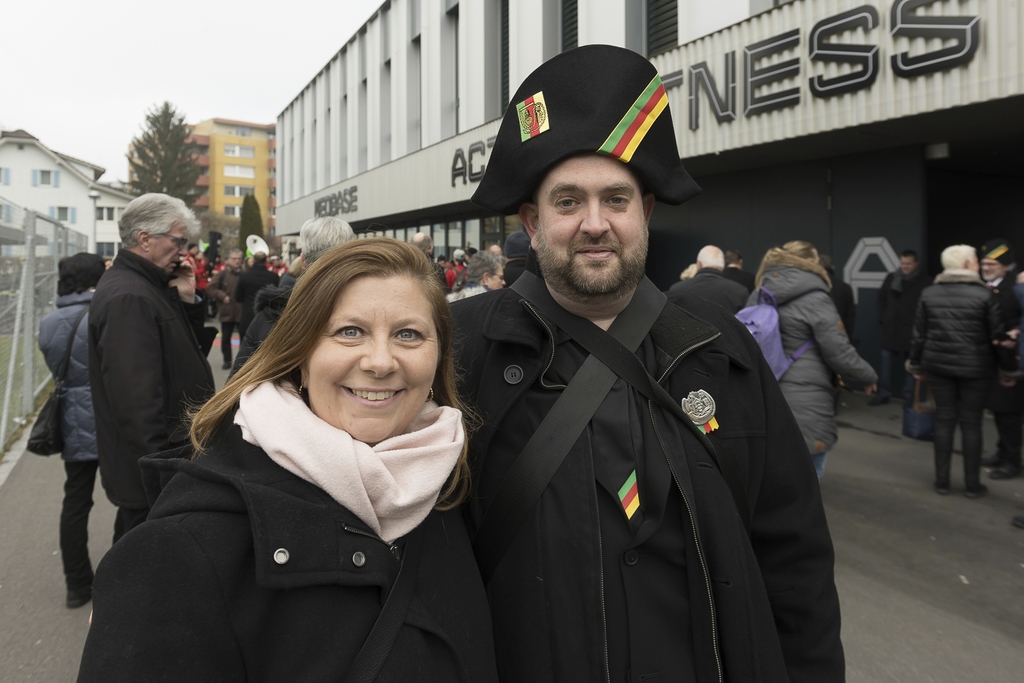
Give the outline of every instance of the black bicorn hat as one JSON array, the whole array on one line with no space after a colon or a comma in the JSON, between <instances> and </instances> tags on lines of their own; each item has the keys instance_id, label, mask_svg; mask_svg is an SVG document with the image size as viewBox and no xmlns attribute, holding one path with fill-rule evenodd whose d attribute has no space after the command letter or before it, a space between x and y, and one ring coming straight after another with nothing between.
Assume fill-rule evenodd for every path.
<instances>
[{"instance_id":1,"label":"black bicorn hat","mask_svg":"<svg viewBox=\"0 0 1024 683\"><path fill-rule=\"evenodd\" d=\"M1013 248L1007 240L1003 238L992 238L983 244L978 250L979 260L987 258L995 260L1006 266L1012 265L1015 261L1015 254Z\"/></svg>"},{"instance_id":2,"label":"black bicorn hat","mask_svg":"<svg viewBox=\"0 0 1024 683\"><path fill-rule=\"evenodd\" d=\"M538 67L525 79L506 109L483 177L471 201L501 214L513 214L527 201L553 165L569 157L588 152L606 155L628 164L658 201L678 205L700 194L700 188L683 167L679 157L667 94L656 68L649 61L631 50L607 45L588 45L561 53Z\"/></svg>"}]
</instances>

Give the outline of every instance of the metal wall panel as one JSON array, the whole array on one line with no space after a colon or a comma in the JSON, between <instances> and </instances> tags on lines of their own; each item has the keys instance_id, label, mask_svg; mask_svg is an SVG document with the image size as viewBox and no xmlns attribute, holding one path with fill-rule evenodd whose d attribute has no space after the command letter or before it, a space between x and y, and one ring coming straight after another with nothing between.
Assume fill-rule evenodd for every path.
<instances>
[{"instance_id":1,"label":"metal wall panel","mask_svg":"<svg viewBox=\"0 0 1024 683\"><path fill-rule=\"evenodd\" d=\"M1024 50L1020 44L1024 31L1024 14L1020 0L939 0L916 9L919 16L978 17L978 42L972 58L963 65L910 78L898 77L890 61L893 55L908 52L913 57L954 45L956 41L934 38L893 36L892 5L906 4L909 0L796 0L652 58L663 77L682 70L682 85L668 91L681 158L686 158L730 150L1024 94ZM811 94L808 79L818 75L831 78L854 71L851 66L810 60L810 33L820 21L866 6L874 7L879 23L871 30L855 29L829 37L834 43L878 45L878 75L871 87L822 99ZM799 41L796 47L754 63L761 68L797 58L799 67L798 75L755 92L762 95L798 87L800 103L749 116L744 113L750 98L744 91L744 49L792 31L798 31ZM716 121L710 98L702 88L699 93L699 128L691 131L689 105L691 67L705 61L721 92L724 88L726 53L735 52L736 93L734 121Z\"/></svg>"}]
</instances>

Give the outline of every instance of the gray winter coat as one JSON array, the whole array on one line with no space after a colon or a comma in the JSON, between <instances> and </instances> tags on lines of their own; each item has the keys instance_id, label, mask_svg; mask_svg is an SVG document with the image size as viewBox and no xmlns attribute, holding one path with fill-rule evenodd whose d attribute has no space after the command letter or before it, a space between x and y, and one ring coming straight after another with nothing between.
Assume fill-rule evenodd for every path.
<instances>
[{"instance_id":1,"label":"gray winter coat","mask_svg":"<svg viewBox=\"0 0 1024 683\"><path fill-rule=\"evenodd\" d=\"M837 429L834 417L833 373L839 374L844 380L874 385L879 377L870 364L858 355L842 327L839 314L829 292L829 285L824 270L812 262L789 255L781 256L773 249L775 262L766 267L761 284L773 293L779 305L780 327L784 351L789 357L810 338L816 340L779 380L780 387L798 423L810 453L815 454L831 451L837 439ZM747 305L756 304L758 291L754 290Z\"/></svg>"},{"instance_id":2,"label":"gray winter coat","mask_svg":"<svg viewBox=\"0 0 1024 683\"><path fill-rule=\"evenodd\" d=\"M62 458L70 462L97 461L96 429L88 367L88 312L82 319L76 331L61 397L61 430L64 443ZM41 321L38 342L48 367L53 375L57 375L66 350L72 326L83 309L92 299L93 291L59 296L56 301L57 309L44 317Z\"/></svg>"}]
</instances>

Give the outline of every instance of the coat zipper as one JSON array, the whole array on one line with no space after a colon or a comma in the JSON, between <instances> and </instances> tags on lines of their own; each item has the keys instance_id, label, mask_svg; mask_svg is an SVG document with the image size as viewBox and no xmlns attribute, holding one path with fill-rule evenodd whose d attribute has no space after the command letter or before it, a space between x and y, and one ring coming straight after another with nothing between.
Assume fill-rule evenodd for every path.
<instances>
[{"instance_id":1,"label":"coat zipper","mask_svg":"<svg viewBox=\"0 0 1024 683\"><path fill-rule=\"evenodd\" d=\"M686 508L695 542L705 582L711 616L711 631L713 648L718 674L719 683L723 682L723 672L717 637L717 621L715 608L708 570L697 532L693 511L680 483L674 467L656 424L653 411L653 403L649 398L648 403L649 414L653 428L674 481ZM692 351L712 341L721 334L717 333L712 337L690 346L678 355L672 362L658 380L659 384L664 380L681 359Z\"/></svg>"},{"instance_id":2,"label":"coat zipper","mask_svg":"<svg viewBox=\"0 0 1024 683\"><path fill-rule=\"evenodd\" d=\"M599 572L600 602L603 632L605 676L606 683L611 683L608 649L607 621L606 612L603 561L603 543L600 520L600 510L598 509L596 520L598 531L599 559Z\"/></svg>"},{"instance_id":3,"label":"coat zipper","mask_svg":"<svg viewBox=\"0 0 1024 683\"><path fill-rule=\"evenodd\" d=\"M342 526L345 531L373 539L385 545L387 545L393 556L397 559L399 559L399 549L397 545L385 541L377 535L349 525L346 523L342 523Z\"/></svg>"},{"instance_id":4,"label":"coat zipper","mask_svg":"<svg viewBox=\"0 0 1024 683\"><path fill-rule=\"evenodd\" d=\"M710 579L697 531L691 506L680 484L674 468L654 419L652 401L648 399L649 414L651 418L652 425L666 460L674 481L686 508L690 523L703 573L711 614L711 627L712 641L718 674L718 682L722 683L723 677L717 635L717 622L714 603L710 583Z\"/></svg>"},{"instance_id":5,"label":"coat zipper","mask_svg":"<svg viewBox=\"0 0 1024 683\"><path fill-rule=\"evenodd\" d=\"M546 374L553 362L555 351L556 341L553 331L546 321L527 299L523 299L526 306L531 312L535 318L546 330L551 346L551 352L546 365L540 376L540 383L546 388L553 389L566 388L566 385L549 385L545 380Z\"/></svg>"}]
</instances>

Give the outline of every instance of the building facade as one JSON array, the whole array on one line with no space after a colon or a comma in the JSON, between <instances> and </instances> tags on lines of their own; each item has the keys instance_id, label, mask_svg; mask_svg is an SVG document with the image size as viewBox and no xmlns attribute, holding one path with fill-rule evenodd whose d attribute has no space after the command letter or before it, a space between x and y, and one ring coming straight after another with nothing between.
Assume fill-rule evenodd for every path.
<instances>
[{"instance_id":1,"label":"building facade","mask_svg":"<svg viewBox=\"0 0 1024 683\"><path fill-rule=\"evenodd\" d=\"M680 207L657 206L652 218L648 275L666 289L706 243L740 250L753 271L768 248L792 239L806 239L833 257L842 278L855 288L859 318L852 336L868 359L878 356L874 293L902 250L914 248L934 275L942 247L958 242L979 243L994 235L1024 242L1024 164L1024 118L1024 16L1015 0L724 0L716 3L674 0L393 0L384 4L283 110L278 119L279 181L278 233L291 235L310 216L338 214L362 230L371 227L403 239L419 229L431 232L440 254L462 245L485 247L519 228L517 216L494 216L468 201L484 171L502 113L522 79L546 58L579 44L608 43L633 49L653 60L668 91L680 158L704 190L701 196Z\"/></svg>"},{"instance_id":2,"label":"building facade","mask_svg":"<svg viewBox=\"0 0 1024 683\"><path fill-rule=\"evenodd\" d=\"M0 132L0 218L10 215L12 205L23 207L54 219L79 232L89 236L89 251L112 257L119 248L120 240L117 222L123 210L134 197L129 193L99 182L106 170L97 165L51 150L35 137L22 130Z\"/></svg>"},{"instance_id":3,"label":"building facade","mask_svg":"<svg viewBox=\"0 0 1024 683\"><path fill-rule=\"evenodd\" d=\"M203 173L197 182L198 197L193 206L197 212L207 211L233 218L239 218L243 199L247 195L253 195L259 204L264 222L264 233L271 235L275 224L276 198L276 153L275 126L215 118L192 125L189 143L195 146L195 154Z\"/></svg>"}]
</instances>

